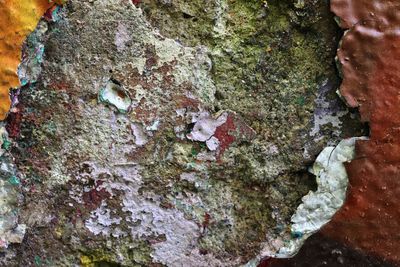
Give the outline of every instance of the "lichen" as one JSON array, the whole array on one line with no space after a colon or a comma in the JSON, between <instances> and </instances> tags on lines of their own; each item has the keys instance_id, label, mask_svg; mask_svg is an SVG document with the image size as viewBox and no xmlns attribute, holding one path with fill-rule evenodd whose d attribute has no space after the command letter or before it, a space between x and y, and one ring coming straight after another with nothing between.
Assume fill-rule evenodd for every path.
<instances>
[{"instance_id":1,"label":"lichen","mask_svg":"<svg viewBox=\"0 0 400 267\"><path fill-rule=\"evenodd\" d=\"M21 243L24 237L27 225L19 223L18 216L19 216L18 211L22 197L19 190L20 182L16 172L15 166L12 161L12 156L9 151L9 148L7 144L8 135L2 122L0 129L1 140L0 142L1 146L0 151L0 221L0 250L4 252L7 247L14 243Z\"/></svg>"},{"instance_id":2,"label":"lichen","mask_svg":"<svg viewBox=\"0 0 400 267\"><path fill-rule=\"evenodd\" d=\"M15 143L13 153L26 197L20 219L28 228L26 239L12 263L30 266L36 259L56 265L81 264L91 266L101 265L238 266L259 257L261 248L271 238L282 236L290 225L290 219L306 193L314 187L314 179L306 173L306 165L331 136L334 142L340 138L342 123L324 125L315 135L312 131L314 124L310 122L318 88L337 81L333 63L327 66L325 61L334 53L332 41L336 35L336 29L329 19L323 5L309 0L296 6L287 1L224 1L145 1L141 3L122 0L71 1L59 13L61 19L51 22L37 44L33 34L26 47L44 47L43 57L37 65L41 70L40 76L33 72L20 72L28 80L36 81L20 91L18 102L10 115ZM20 70L27 70L33 61L25 60ZM34 58L33 49L26 49L27 59ZM308 145L308 157L304 157L304 144ZM346 107L338 105L337 111L343 111ZM335 127L339 134L330 134Z\"/></svg>"},{"instance_id":3,"label":"lichen","mask_svg":"<svg viewBox=\"0 0 400 267\"><path fill-rule=\"evenodd\" d=\"M355 142L358 140L364 140L367 138L350 138L342 141L335 147L327 147L320 153L310 171L316 178L318 187L316 191L310 191L307 195L302 198L302 202L297 209L291 219L291 231L290 235L287 239L283 238L272 242L264 249L262 256L281 258L289 258L294 256L300 249L306 240L330 221L334 215L343 205L346 198L347 187L349 183L347 173L344 165L354 159L355 151Z\"/></svg>"}]
</instances>

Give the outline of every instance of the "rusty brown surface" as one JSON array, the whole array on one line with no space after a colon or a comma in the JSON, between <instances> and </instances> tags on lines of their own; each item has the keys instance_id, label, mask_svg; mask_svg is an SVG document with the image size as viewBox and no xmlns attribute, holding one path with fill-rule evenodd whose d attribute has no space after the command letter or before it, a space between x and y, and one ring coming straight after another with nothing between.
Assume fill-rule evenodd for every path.
<instances>
[{"instance_id":1,"label":"rusty brown surface","mask_svg":"<svg viewBox=\"0 0 400 267\"><path fill-rule=\"evenodd\" d=\"M400 2L396 0L379 0L375 1L367 0L331 0L331 10L339 17L340 21L340 26L345 29L351 28L353 26L363 21L379 21L379 25L393 25L400 22L400 17L398 11L400 7Z\"/></svg>"},{"instance_id":2,"label":"rusty brown surface","mask_svg":"<svg viewBox=\"0 0 400 267\"><path fill-rule=\"evenodd\" d=\"M377 1L363 0L355 1L333 0L330 8L340 19L340 26L348 30L345 34L338 52L338 59L343 77L340 93L350 107L359 108L362 120L370 125L370 140L358 141L356 148L356 157L347 167L350 183L346 203L329 224L324 227L320 233L311 238L294 258L286 260L264 260L264 266L400 266L400 250L400 205L398 199L400 191L400 115L398 111L400 103L400 1Z\"/></svg>"},{"instance_id":3,"label":"rusty brown surface","mask_svg":"<svg viewBox=\"0 0 400 267\"><path fill-rule=\"evenodd\" d=\"M400 5L399 1L346 1L351 8L345 9L344 1L332 1L332 8L342 19L342 27L354 25L345 35L338 53L338 57L343 71L344 78L340 91L350 106L359 108L362 120L370 123L370 140L358 142L356 150L356 158L347 166L350 182L350 188L347 202L331 223L324 229L323 233L355 248L367 251L389 260L400 263L399 251L400 243L399 204L397 200L399 194L400 176L399 137L400 115L398 111L400 103L400 22L399 17Z\"/></svg>"}]
</instances>

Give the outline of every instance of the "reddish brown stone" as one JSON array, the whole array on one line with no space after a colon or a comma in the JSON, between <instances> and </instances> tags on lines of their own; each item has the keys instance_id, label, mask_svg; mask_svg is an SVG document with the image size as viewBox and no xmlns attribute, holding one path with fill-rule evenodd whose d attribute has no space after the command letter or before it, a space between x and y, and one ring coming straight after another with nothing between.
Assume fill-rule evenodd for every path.
<instances>
[{"instance_id":1,"label":"reddish brown stone","mask_svg":"<svg viewBox=\"0 0 400 267\"><path fill-rule=\"evenodd\" d=\"M361 21L373 20L378 21L380 25L393 25L400 22L400 13L399 15L400 2L396 0L374 0L376 1L368 0L331 0L331 10L340 18L340 22L341 27L347 29L353 26Z\"/></svg>"}]
</instances>

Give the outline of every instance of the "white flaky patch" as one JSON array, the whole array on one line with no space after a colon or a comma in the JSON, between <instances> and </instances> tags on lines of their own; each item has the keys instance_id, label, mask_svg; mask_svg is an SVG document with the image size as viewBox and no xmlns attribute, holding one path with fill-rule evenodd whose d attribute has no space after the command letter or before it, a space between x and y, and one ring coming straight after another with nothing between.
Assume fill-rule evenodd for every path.
<instances>
[{"instance_id":1,"label":"white flaky patch","mask_svg":"<svg viewBox=\"0 0 400 267\"><path fill-rule=\"evenodd\" d=\"M206 141L206 144L208 148L210 151L214 151L217 150L220 144L220 142L216 137L212 136L211 138Z\"/></svg>"},{"instance_id":2,"label":"white flaky patch","mask_svg":"<svg viewBox=\"0 0 400 267\"><path fill-rule=\"evenodd\" d=\"M205 142L211 138L214 134L217 128L225 123L227 119L228 115L227 113L223 113L216 119L215 119L211 117L204 117L198 120L194 126L194 127L190 134L187 135L188 139L195 141Z\"/></svg>"},{"instance_id":3,"label":"white flaky patch","mask_svg":"<svg viewBox=\"0 0 400 267\"><path fill-rule=\"evenodd\" d=\"M107 208L107 204L102 200L101 206L95 210L91 212L90 218L85 222L85 226L94 234L97 235L99 234L108 235L112 234L114 237L118 237L120 232L119 228L112 229L112 225L119 225L122 219L118 217L112 217L111 210Z\"/></svg>"},{"instance_id":4,"label":"white flaky patch","mask_svg":"<svg viewBox=\"0 0 400 267\"><path fill-rule=\"evenodd\" d=\"M127 164L129 165L115 166L112 173L119 179L112 181L105 181L99 188L104 189L112 195L116 192L123 192L122 203L122 211L128 215L123 219L113 214L104 201L100 207L91 212L90 218L85 221L85 227L95 235L112 236L116 237L129 234L136 239L144 239L154 237L160 237L159 241L152 244L153 250L151 254L152 260L169 266L232 266L232 264L226 264L215 258L212 254L206 255L201 255L200 250L196 247L196 243L201 235L201 227L193 221L187 219L182 211L175 209L167 209L160 207L160 197L149 192L142 195L138 193L143 184L143 179L141 175L142 167L135 164ZM130 233L120 231L119 225L123 220L129 228ZM93 174L97 175L106 171L106 170L93 165ZM196 178L194 173L184 173L181 178L191 180Z\"/></svg>"},{"instance_id":5,"label":"white flaky patch","mask_svg":"<svg viewBox=\"0 0 400 267\"><path fill-rule=\"evenodd\" d=\"M147 144L148 140L148 138L141 124L136 123L132 123L131 127L133 134L135 138L135 144L141 147Z\"/></svg>"},{"instance_id":6,"label":"white flaky patch","mask_svg":"<svg viewBox=\"0 0 400 267\"><path fill-rule=\"evenodd\" d=\"M105 87L100 91L99 98L101 102L105 102L112 105L116 107L120 112L125 113L128 111L132 103L131 99L122 87L118 85L111 81L109 81Z\"/></svg>"},{"instance_id":7,"label":"white flaky patch","mask_svg":"<svg viewBox=\"0 0 400 267\"><path fill-rule=\"evenodd\" d=\"M361 137L355 137L343 140L335 147L327 147L320 153L315 162L309 171L316 176L318 188L315 192L311 191L302 198L302 202L291 219L291 238L285 239L273 240L263 251L262 256L266 256L278 258L289 258L294 256L300 249L308 237L315 233L331 220L334 215L342 206L346 198L346 193L348 185L348 178L344 163L349 162L354 158L355 150L355 144L357 140L364 140L367 138Z\"/></svg>"},{"instance_id":8,"label":"white flaky patch","mask_svg":"<svg viewBox=\"0 0 400 267\"><path fill-rule=\"evenodd\" d=\"M114 42L117 48L118 52L122 52L126 49L126 45L132 38L129 34L129 32L127 28L127 26L122 23L119 23L118 26L117 30L115 34L115 40Z\"/></svg>"}]
</instances>

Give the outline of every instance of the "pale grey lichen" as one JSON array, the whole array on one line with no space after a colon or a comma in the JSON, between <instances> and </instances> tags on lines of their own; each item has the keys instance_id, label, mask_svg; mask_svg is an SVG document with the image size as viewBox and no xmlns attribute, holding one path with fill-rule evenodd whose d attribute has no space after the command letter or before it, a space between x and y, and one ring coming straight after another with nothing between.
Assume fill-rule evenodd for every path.
<instances>
[{"instance_id":1,"label":"pale grey lichen","mask_svg":"<svg viewBox=\"0 0 400 267\"><path fill-rule=\"evenodd\" d=\"M132 123L131 127L133 134L135 137L135 144L140 147L146 145L148 142L148 136L142 126L143 125L141 125L137 123Z\"/></svg>"},{"instance_id":2,"label":"pale grey lichen","mask_svg":"<svg viewBox=\"0 0 400 267\"><path fill-rule=\"evenodd\" d=\"M343 122L342 121L345 116L349 114L349 110L341 110L334 106L337 100L334 101L327 99L327 94L331 88L328 86L328 82L326 79L321 85L321 91L319 96L315 100L316 108L313 115L313 126L309 134L313 137L320 138L319 134L321 133L321 127L331 124L331 128L335 131L332 133L336 136L340 136L342 126Z\"/></svg>"},{"instance_id":3,"label":"pale grey lichen","mask_svg":"<svg viewBox=\"0 0 400 267\"><path fill-rule=\"evenodd\" d=\"M279 238L270 242L263 250L262 256L266 256L280 258L286 258L293 257L300 249L306 240L308 238L328 223L337 211L341 208L345 201L348 184L348 178L344 163L349 162L355 157L355 144L357 140L365 140L365 137L354 137L343 140L335 147L327 147L320 153L312 167L310 168L310 172L316 176L318 187L317 191L310 191L307 195L302 198L302 202L291 219L291 235L286 238Z\"/></svg>"},{"instance_id":4,"label":"pale grey lichen","mask_svg":"<svg viewBox=\"0 0 400 267\"><path fill-rule=\"evenodd\" d=\"M114 229L110 226L117 225L121 222L122 218L118 217L112 216L112 211L106 207L108 206L103 200L100 207L95 210L91 212L91 216L85 223L85 227L87 227L92 233L96 235L101 234L109 236L110 235L117 237L124 234L118 227Z\"/></svg>"}]
</instances>

